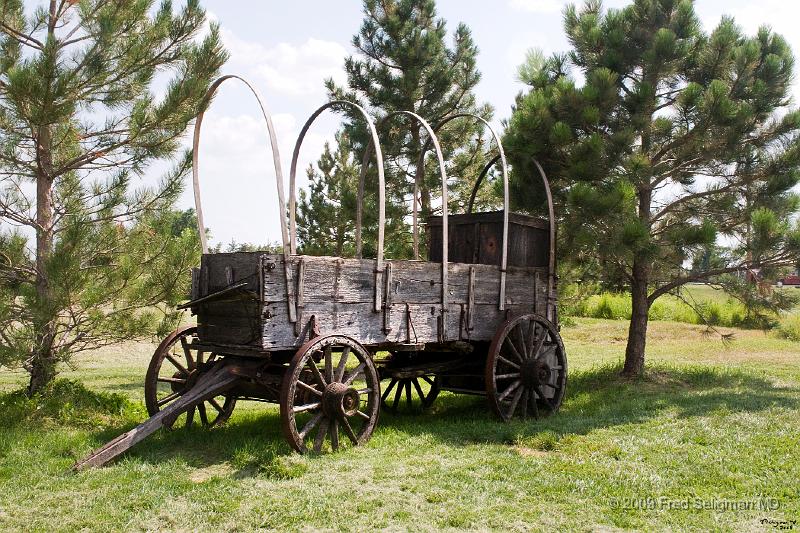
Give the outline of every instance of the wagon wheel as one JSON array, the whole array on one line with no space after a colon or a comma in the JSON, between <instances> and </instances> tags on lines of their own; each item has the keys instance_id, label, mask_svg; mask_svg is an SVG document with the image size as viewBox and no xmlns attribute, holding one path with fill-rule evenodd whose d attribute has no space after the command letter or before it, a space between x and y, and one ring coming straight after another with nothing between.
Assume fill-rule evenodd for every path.
<instances>
[{"instance_id":1,"label":"wagon wheel","mask_svg":"<svg viewBox=\"0 0 800 533\"><path fill-rule=\"evenodd\" d=\"M148 412L152 416L180 397L194 385L199 375L217 359L217 354L212 353L208 354L190 347L190 341L197 333L197 328L193 326L180 328L165 338L155 351L148 368L145 381L145 400ZM220 395L204 401L182 414L170 425L170 429L183 425L190 428L197 418L202 426L210 427L224 423L231 415L235 407L236 398L232 396Z\"/></svg>"},{"instance_id":2,"label":"wagon wheel","mask_svg":"<svg viewBox=\"0 0 800 533\"><path fill-rule=\"evenodd\" d=\"M403 396L405 396L407 409L411 409L413 405L413 397L417 395L423 409L429 408L438 396L440 392L440 380L438 376L434 374L424 374L419 376L398 378L393 376L388 386L384 391L381 400L382 408L394 413L398 412L398 407L401 405ZM428 387L427 392L421 383L426 383ZM394 397L390 396L394 390Z\"/></svg>"},{"instance_id":3,"label":"wagon wheel","mask_svg":"<svg viewBox=\"0 0 800 533\"><path fill-rule=\"evenodd\" d=\"M300 452L306 452L311 446L315 452L321 452L327 440L334 451L342 446L363 444L370 438L378 419L380 404L380 384L376 369L369 353L357 342L349 337L333 334L313 339L300 348L291 362L284 377L280 400L281 417L284 434L291 447Z\"/></svg>"},{"instance_id":4,"label":"wagon wheel","mask_svg":"<svg viewBox=\"0 0 800 533\"><path fill-rule=\"evenodd\" d=\"M556 327L549 321L539 315L527 314L509 320L499 329L490 346L485 373L487 396L493 411L506 422L516 415L524 418L531 414L535 418L555 412L561 405L565 391L567 375L567 362L564 347Z\"/></svg>"}]
</instances>

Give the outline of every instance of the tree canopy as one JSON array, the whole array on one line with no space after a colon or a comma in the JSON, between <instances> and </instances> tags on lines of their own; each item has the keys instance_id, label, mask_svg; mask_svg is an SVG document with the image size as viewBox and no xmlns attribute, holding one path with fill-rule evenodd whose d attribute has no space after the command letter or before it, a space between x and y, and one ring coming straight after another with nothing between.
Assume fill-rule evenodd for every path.
<instances>
[{"instance_id":1,"label":"tree canopy","mask_svg":"<svg viewBox=\"0 0 800 533\"><path fill-rule=\"evenodd\" d=\"M358 53L346 59L347 87L337 87L330 79L327 83L330 98L353 101L365 107L377 121L396 111L413 111L434 125L448 115L469 112L490 119L492 111L488 105L478 103L474 90L481 77L475 65L478 51L467 25L459 24L449 38L445 21L437 17L435 0L364 0L364 20L358 33L351 42ZM380 132L386 167L387 207L387 230L394 236L387 244L387 253L396 257L408 257L411 252L411 240L407 220L418 158L427 137L422 126L406 116L393 118ZM478 175L483 163L481 127L475 120L459 120L442 129L439 136L445 158L449 163L448 176L471 178ZM433 212L442 182L431 152L426 163L425 180L421 187L419 201L422 220ZM365 253L374 253L374 229L377 219L375 195L377 181L373 172L366 188L365 233ZM361 117L344 108L349 120L344 129L359 162L369 141L368 131ZM464 205L470 191L455 187L453 205Z\"/></svg>"},{"instance_id":2,"label":"tree canopy","mask_svg":"<svg viewBox=\"0 0 800 533\"><path fill-rule=\"evenodd\" d=\"M531 88L518 97L504 141L513 167L512 195L517 207L535 211L543 199L534 160L541 162L553 185L561 218L561 257L572 261L599 260L600 269L610 275L619 275L631 289L633 307L624 372L637 375L643 369L648 309L655 299L693 281L702 281L724 273L758 271L764 274L780 266L796 264L800 247L800 232L792 219L799 205L793 189L800 177L800 113L789 105L795 60L785 40L764 26L753 36L745 35L732 18L725 17L709 34L702 29L691 0L637 0L623 9L604 9L600 1L588 0L582 7L568 6L564 13L564 26L572 50L546 58L534 53L519 75ZM711 262L697 258L717 244L724 250Z\"/></svg>"},{"instance_id":3,"label":"tree canopy","mask_svg":"<svg viewBox=\"0 0 800 533\"><path fill-rule=\"evenodd\" d=\"M191 161L190 153L180 153L180 137L201 107L206 90L227 57L214 24L201 36L207 18L196 0L189 0L178 10L168 0L155 7L153 0L85 0L81 1L53 0L29 13L21 0L4 0L0 2L0 214L3 224L0 234L0 365L22 361L31 374L30 393L40 390L56 373L56 364L76 352L164 330L178 318L172 307L183 295L188 268L196 264L199 247L196 230L184 229L173 235L182 222L171 210ZM156 185L136 187L136 182L156 161L170 168Z\"/></svg>"}]
</instances>

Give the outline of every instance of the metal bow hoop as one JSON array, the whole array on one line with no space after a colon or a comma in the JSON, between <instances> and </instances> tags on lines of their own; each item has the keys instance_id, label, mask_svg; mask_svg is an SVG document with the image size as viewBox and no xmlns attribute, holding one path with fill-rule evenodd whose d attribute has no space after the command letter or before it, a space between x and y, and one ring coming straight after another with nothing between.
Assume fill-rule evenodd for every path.
<instances>
[{"instance_id":1,"label":"metal bow hoop","mask_svg":"<svg viewBox=\"0 0 800 533\"><path fill-rule=\"evenodd\" d=\"M286 225L285 202L282 169L277 138L270 114L268 113L258 92L249 82L237 75L226 75L219 78L212 83L205 96L203 106L195 121L193 141L193 164L192 169L194 197L198 228L200 236L202 252L206 254L208 250L202 207L199 178L199 144L201 128L205 112L217 90L222 83L229 79L237 79L247 86L256 99L266 123L269 136L269 144L273 158L276 176L278 199L278 210L280 218L284 254L288 259L288 237Z\"/></svg>"},{"instance_id":2,"label":"metal bow hoop","mask_svg":"<svg viewBox=\"0 0 800 533\"><path fill-rule=\"evenodd\" d=\"M441 301L443 318L447 312L448 298L448 188L445 162L438 139L433 129L428 122L416 113L409 111L395 111L384 117L378 124L378 131L391 119L403 115L413 118L425 129L428 135L428 142L434 145L439 165L439 169L442 180L442 194L443 208L442 227L443 231L441 279L442 285ZM356 254L360 259L362 252L362 224L364 191L366 174L375 143L371 140L364 154L359 182L356 221ZM414 257L418 259L416 252Z\"/></svg>"},{"instance_id":3,"label":"metal bow hoop","mask_svg":"<svg viewBox=\"0 0 800 533\"><path fill-rule=\"evenodd\" d=\"M382 302L380 297L381 289L381 283L384 265L385 201L385 182L383 156L375 126L368 113L360 106L350 101L336 100L323 105L312 114L303 127L295 144L290 171L290 198L289 203L290 225L290 236L291 254L296 254L296 172L300 149L304 139L311 125L324 111L332 107L344 105L352 107L362 116L368 125L371 137L371 142L374 147L378 173L379 215L377 252L375 274L375 298L374 311L379 312L382 308Z\"/></svg>"},{"instance_id":4,"label":"metal bow hoop","mask_svg":"<svg viewBox=\"0 0 800 533\"><path fill-rule=\"evenodd\" d=\"M482 123L489 130L497 145L501 161L504 186L503 243L501 259L499 310L505 310L505 296L508 242L509 206L508 171L504 150L500 138L487 120L477 115L469 113L460 113L447 117L437 124L433 131L438 131L448 123L458 118L472 118ZM419 189L424 173L424 161L426 152L430 144L430 137L420 152L415 180L413 200L413 246L415 259L419 259L418 208L417 200L419 196Z\"/></svg>"},{"instance_id":5,"label":"metal bow hoop","mask_svg":"<svg viewBox=\"0 0 800 533\"><path fill-rule=\"evenodd\" d=\"M556 244L556 229L554 211L554 205L549 181L543 169L537 160L533 160L541 177L545 191L548 204L549 238L549 256L548 297L548 301L546 313L546 318L553 320L551 313L555 302L554 280L555 270ZM487 175L489 171L500 159L500 154L491 159L483 169L475 183L471 193L467 209L467 213L472 213L478 191L484 179Z\"/></svg>"}]
</instances>

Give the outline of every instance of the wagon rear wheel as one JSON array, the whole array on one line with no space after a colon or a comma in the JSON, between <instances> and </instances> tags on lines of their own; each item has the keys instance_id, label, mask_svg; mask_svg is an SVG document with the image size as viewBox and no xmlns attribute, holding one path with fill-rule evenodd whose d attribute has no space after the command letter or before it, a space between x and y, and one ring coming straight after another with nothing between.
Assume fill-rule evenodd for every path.
<instances>
[{"instance_id":1,"label":"wagon rear wheel","mask_svg":"<svg viewBox=\"0 0 800 533\"><path fill-rule=\"evenodd\" d=\"M178 329L163 340L154 353L147 371L145 382L145 403L151 417L179 398L193 386L200 374L217 360L217 355L213 353L205 353L191 347L191 341L198 331L194 325ZM202 402L181 415L171 424L170 429L181 426L189 427L198 422L205 427L210 427L224 423L231 415L236 405L236 397L221 395Z\"/></svg>"},{"instance_id":2,"label":"wagon rear wheel","mask_svg":"<svg viewBox=\"0 0 800 533\"><path fill-rule=\"evenodd\" d=\"M419 399L420 404L423 409L429 408L438 396L440 392L440 379L434 374L428 373L424 373L418 376L404 377L392 377L384 391L382 397L382 408L396 414L405 397L406 409L412 409L415 396Z\"/></svg>"},{"instance_id":3,"label":"wagon rear wheel","mask_svg":"<svg viewBox=\"0 0 800 533\"><path fill-rule=\"evenodd\" d=\"M360 445L369 439L377 423L380 405L380 382L370 354L356 340L340 335L328 335L313 339L300 348L289 365L283 381L280 402L282 426L287 441L296 451L307 452L310 448L319 453L330 447L334 451L341 447Z\"/></svg>"},{"instance_id":4,"label":"wagon rear wheel","mask_svg":"<svg viewBox=\"0 0 800 533\"><path fill-rule=\"evenodd\" d=\"M563 343L556 327L549 321L538 315L526 314L507 321L497 332L490 347L485 372L487 394L492 410L506 422L517 416L524 418L531 416L535 418L548 415L558 410L563 400L567 377L567 362Z\"/></svg>"}]
</instances>

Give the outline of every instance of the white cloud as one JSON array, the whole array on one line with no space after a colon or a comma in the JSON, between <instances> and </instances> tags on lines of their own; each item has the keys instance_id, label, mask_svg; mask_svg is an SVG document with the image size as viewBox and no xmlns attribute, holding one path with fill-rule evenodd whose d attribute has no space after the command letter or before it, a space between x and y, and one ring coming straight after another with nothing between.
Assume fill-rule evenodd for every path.
<instances>
[{"instance_id":1,"label":"white cloud","mask_svg":"<svg viewBox=\"0 0 800 533\"><path fill-rule=\"evenodd\" d=\"M509 0L509 7L514 10L525 11L539 13L553 13L560 12L564 5L568 4L570 2L555 0Z\"/></svg>"},{"instance_id":2,"label":"white cloud","mask_svg":"<svg viewBox=\"0 0 800 533\"><path fill-rule=\"evenodd\" d=\"M310 38L300 45L283 42L268 48L260 43L243 40L228 30L222 29L223 42L232 55L228 67L234 70L242 70L256 81L262 81L269 90L282 94L305 97L324 95L324 79L331 78L342 84L346 78L342 66L348 51L340 43Z\"/></svg>"}]
</instances>

